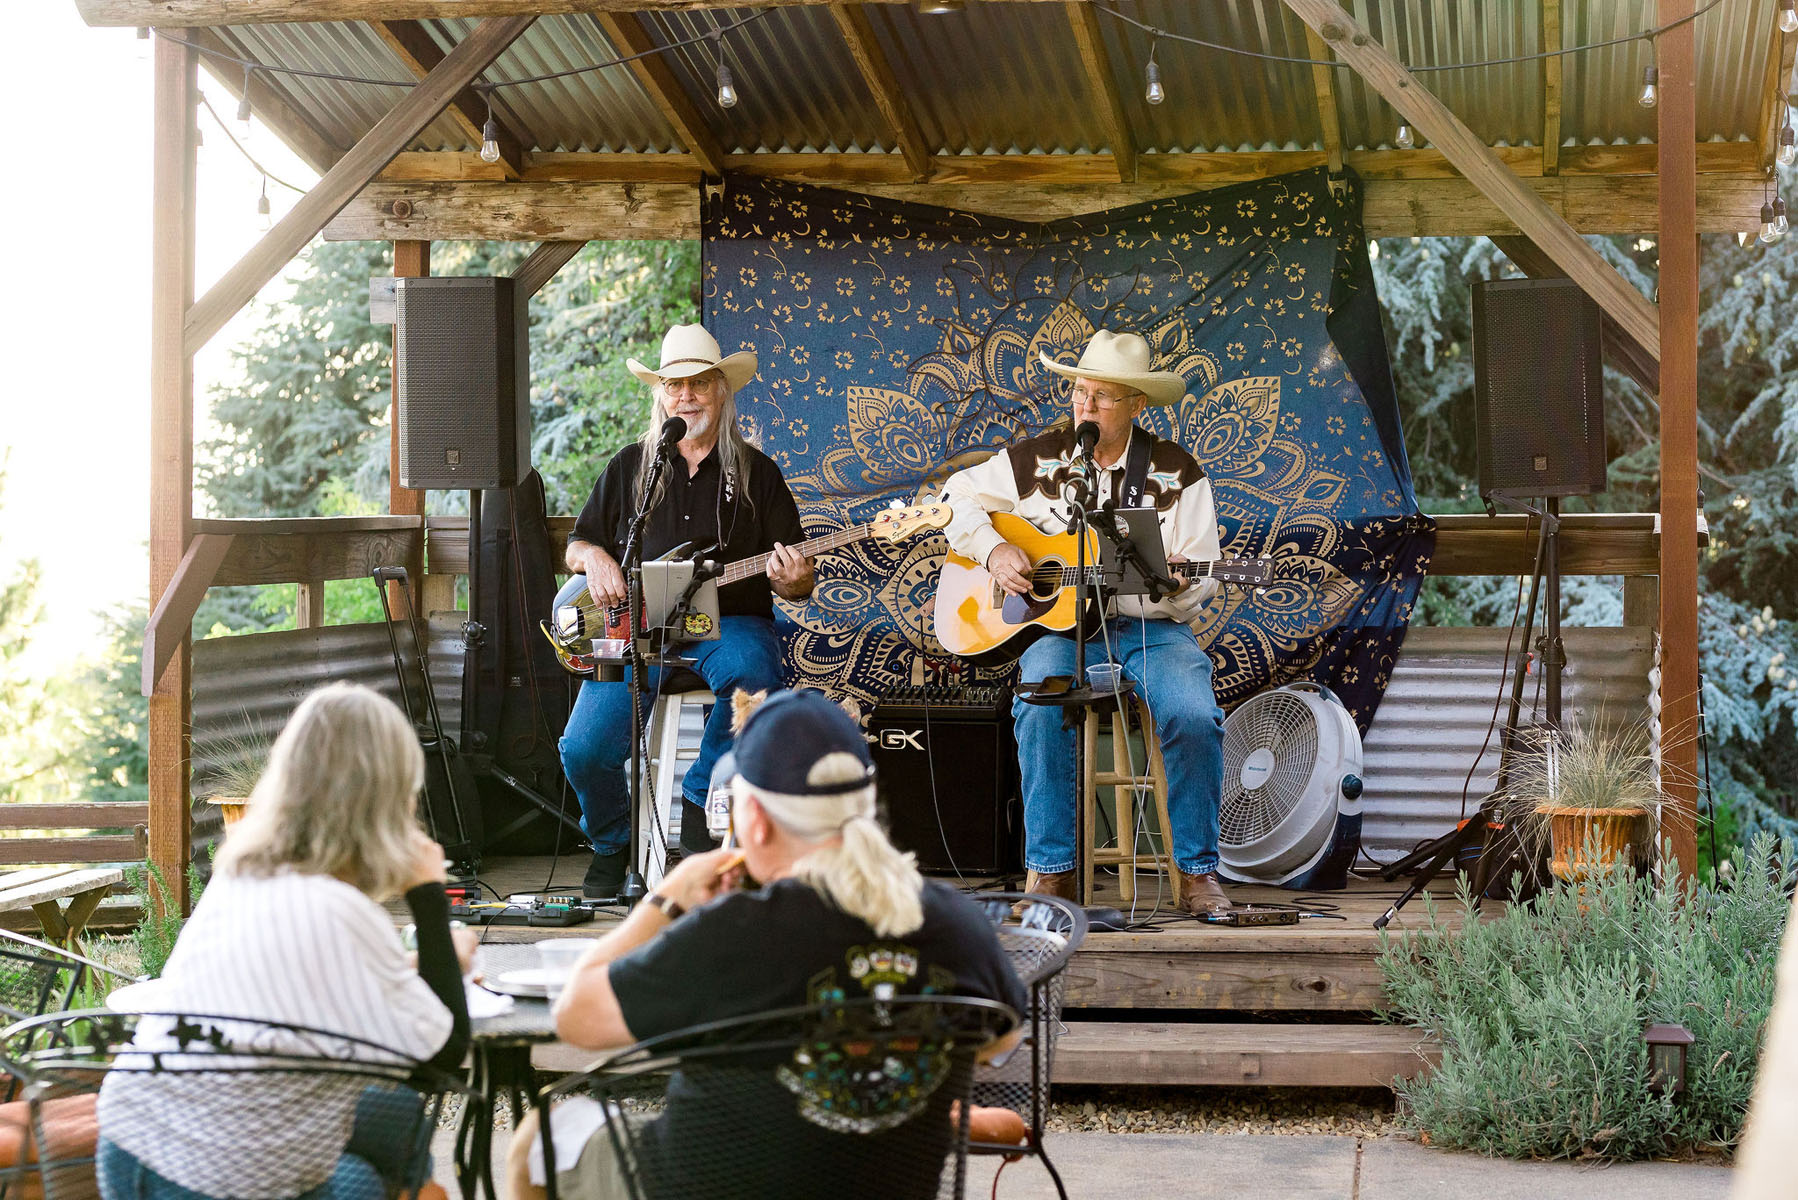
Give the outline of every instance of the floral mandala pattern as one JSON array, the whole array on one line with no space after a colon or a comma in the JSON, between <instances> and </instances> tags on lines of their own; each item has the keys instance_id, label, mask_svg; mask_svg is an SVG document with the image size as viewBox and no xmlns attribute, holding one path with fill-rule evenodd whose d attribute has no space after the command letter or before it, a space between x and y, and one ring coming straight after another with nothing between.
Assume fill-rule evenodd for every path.
<instances>
[{"instance_id":1,"label":"floral mandala pattern","mask_svg":"<svg viewBox=\"0 0 1798 1200\"><path fill-rule=\"evenodd\" d=\"M1217 695L1227 708L1268 685L1306 676L1333 687L1366 729L1395 660L1434 537L1415 505L1359 216L1359 180L1338 200L1322 171L1312 171L1037 226L770 180L732 177L705 215L704 320L727 350L752 346L761 357L761 375L738 396L745 426L783 469L813 533L872 518L888 503L930 499L950 473L1065 415L1065 380L1041 367L1040 356L1074 360L1097 328L1137 331L1150 342L1158 368L1182 373L1191 392L1181 404L1147 410L1141 423L1191 450L1213 482L1225 554L1275 558L1274 579L1261 591L1221 590L1193 624L1212 658ZM871 703L924 668L931 680L1002 681L949 658L929 633L936 575L947 544L939 533L896 544L866 540L819 559L817 590L808 604L784 607L786 648L796 682Z\"/></svg>"}]
</instances>

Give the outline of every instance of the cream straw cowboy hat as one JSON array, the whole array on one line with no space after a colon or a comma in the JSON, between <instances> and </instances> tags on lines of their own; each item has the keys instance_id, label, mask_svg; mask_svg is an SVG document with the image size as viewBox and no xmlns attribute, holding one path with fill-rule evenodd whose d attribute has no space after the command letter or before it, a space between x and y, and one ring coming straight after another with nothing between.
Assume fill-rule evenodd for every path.
<instances>
[{"instance_id":1,"label":"cream straw cowboy hat","mask_svg":"<svg viewBox=\"0 0 1798 1200\"><path fill-rule=\"evenodd\" d=\"M715 369L721 371L734 393L755 377L758 363L756 353L746 350L723 356L715 338L699 324L671 326L662 341L660 366L653 369L635 359L627 359L627 368L641 381L652 386L662 379L687 378Z\"/></svg>"},{"instance_id":2,"label":"cream straw cowboy hat","mask_svg":"<svg viewBox=\"0 0 1798 1200\"><path fill-rule=\"evenodd\" d=\"M1145 339L1134 333L1115 334L1102 329L1095 332L1077 363L1071 366L1050 359L1046 353L1040 355L1043 367L1069 378L1084 378L1117 384L1145 393L1151 404L1162 405L1178 403L1186 393L1186 382L1182 376L1173 372L1150 370L1151 352Z\"/></svg>"}]
</instances>

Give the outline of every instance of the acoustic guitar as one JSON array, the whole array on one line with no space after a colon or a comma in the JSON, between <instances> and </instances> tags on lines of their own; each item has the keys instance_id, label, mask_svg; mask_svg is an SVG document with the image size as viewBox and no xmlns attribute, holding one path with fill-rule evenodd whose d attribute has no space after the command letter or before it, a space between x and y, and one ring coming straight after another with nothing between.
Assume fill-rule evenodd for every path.
<instances>
[{"instance_id":1,"label":"acoustic guitar","mask_svg":"<svg viewBox=\"0 0 1798 1200\"><path fill-rule=\"evenodd\" d=\"M1034 639L1049 631L1066 632L1079 623L1089 638L1095 632L1103 601L1095 600L1083 621L1077 613L1078 545L1072 533L1046 534L1015 513L993 513L993 526L1007 541L1022 548L1031 563L1031 591L1019 597L1006 592L982 565L951 551L939 575L934 615L934 631L939 642L951 652L986 666L1015 660ZM1209 561L1168 564L1170 574L1192 579L1211 578L1230 584L1260 587L1272 577L1272 560L1221 558ZM1100 584L1098 534L1085 531L1088 580L1095 597Z\"/></svg>"},{"instance_id":2,"label":"acoustic guitar","mask_svg":"<svg viewBox=\"0 0 1798 1200\"><path fill-rule=\"evenodd\" d=\"M555 596L551 618L539 623L564 668L581 677L592 677L600 658L608 658L622 651L628 628L628 607L624 604L601 606L588 592L586 575L577 574L570 577ZM879 538L896 544L920 532L945 528L953 516L950 506L942 503L884 510L872 520L801 542L792 547L805 559L865 539ZM725 564L716 578L720 587L765 574L769 555L764 553ZM661 624L667 613L641 613L643 628Z\"/></svg>"}]
</instances>

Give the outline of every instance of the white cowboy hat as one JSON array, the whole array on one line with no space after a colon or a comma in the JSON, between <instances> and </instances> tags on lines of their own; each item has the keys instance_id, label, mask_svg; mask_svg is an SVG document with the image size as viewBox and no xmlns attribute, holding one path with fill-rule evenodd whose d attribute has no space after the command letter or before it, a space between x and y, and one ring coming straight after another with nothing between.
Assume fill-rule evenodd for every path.
<instances>
[{"instance_id":1,"label":"white cowboy hat","mask_svg":"<svg viewBox=\"0 0 1798 1200\"><path fill-rule=\"evenodd\" d=\"M662 341L660 366L653 369L633 358L627 360L627 367L639 380L652 386L661 379L688 378L715 369L721 371L734 393L756 376L758 362L756 354L746 349L724 357L715 338L699 324L671 326Z\"/></svg>"},{"instance_id":2,"label":"white cowboy hat","mask_svg":"<svg viewBox=\"0 0 1798 1200\"><path fill-rule=\"evenodd\" d=\"M1152 355L1146 340L1135 333L1116 334L1102 329L1095 332L1077 363L1071 366L1051 359L1045 352L1039 355L1045 368L1069 378L1084 378L1118 384L1144 393L1151 404L1162 405L1178 403L1186 393L1186 380L1176 372L1150 370Z\"/></svg>"}]
</instances>

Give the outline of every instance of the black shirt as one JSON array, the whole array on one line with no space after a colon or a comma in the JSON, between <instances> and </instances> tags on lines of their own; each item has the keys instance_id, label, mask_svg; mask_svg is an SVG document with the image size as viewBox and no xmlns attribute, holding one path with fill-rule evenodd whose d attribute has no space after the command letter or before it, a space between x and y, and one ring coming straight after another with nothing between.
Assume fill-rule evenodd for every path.
<instances>
[{"instance_id":1,"label":"black shirt","mask_svg":"<svg viewBox=\"0 0 1798 1200\"><path fill-rule=\"evenodd\" d=\"M639 1040L711 1021L787 1007L871 996L886 986L898 995L953 994L998 1000L1023 1013L1027 997L988 920L970 900L944 883L927 882L922 893L924 924L909 935L880 939L864 921L845 914L805 883L786 879L754 892L731 893L679 919L658 937L611 964L609 978L629 1030ZM797 1197L843 1194L842 1181L858 1177L877 1194L889 1197L934 1196L936 1171L948 1146L947 1088L913 1119L878 1134L846 1137L799 1117L797 1096L770 1068L735 1078L676 1074L669 1084L667 1108L649 1140L666 1155L669 1174L679 1176L684 1158L709 1151L716 1158L718 1142L751 1120L757 1132L753 1149L734 1153L728 1189L695 1189L689 1194Z\"/></svg>"},{"instance_id":2,"label":"black shirt","mask_svg":"<svg viewBox=\"0 0 1798 1200\"><path fill-rule=\"evenodd\" d=\"M717 546L725 562L769 554L776 542L791 546L806 539L797 507L777 465L763 453L748 447L747 484L739 480L726 497L719 452L716 446L690 476L686 462L677 455L666 470L662 495L644 526L643 558L651 561L688 542L697 551ZM635 504L635 482L643 448L633 444L617 454L597 481L569 538L600 546L615 558L621 558ZM719 588L720 615L772 615L772 592L765 573Z\"/></svg>"}]
</instances>

